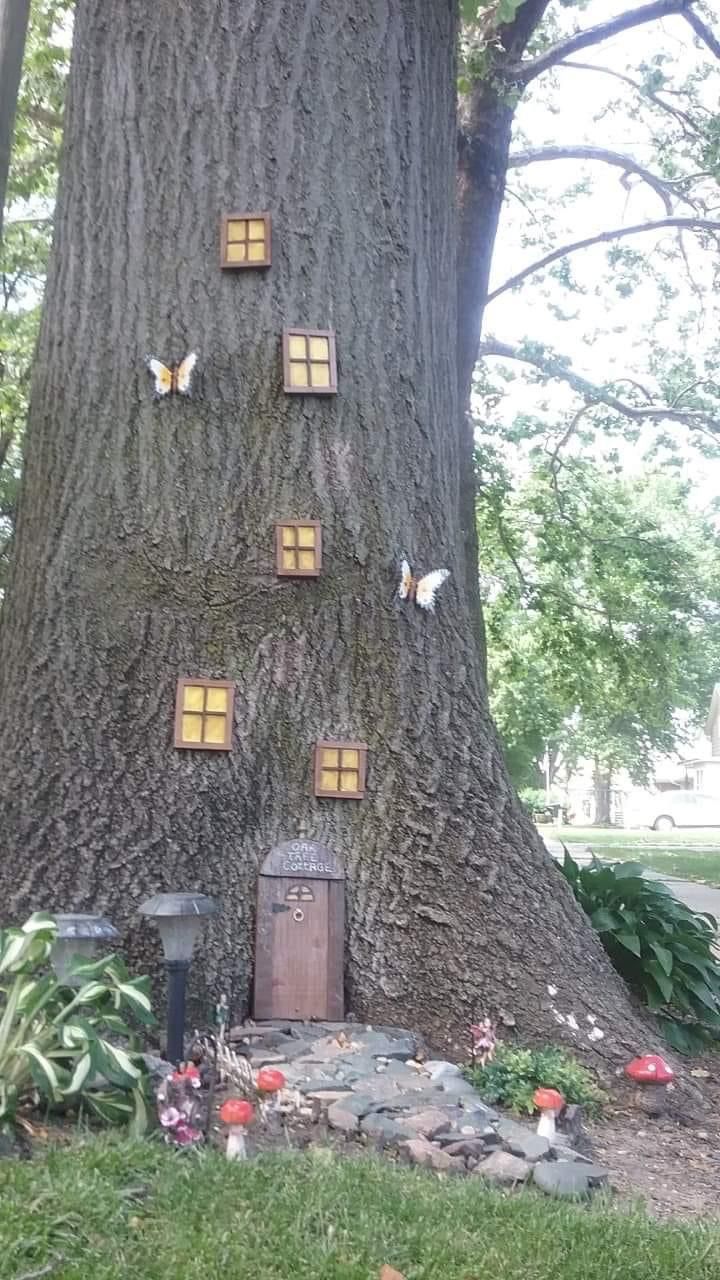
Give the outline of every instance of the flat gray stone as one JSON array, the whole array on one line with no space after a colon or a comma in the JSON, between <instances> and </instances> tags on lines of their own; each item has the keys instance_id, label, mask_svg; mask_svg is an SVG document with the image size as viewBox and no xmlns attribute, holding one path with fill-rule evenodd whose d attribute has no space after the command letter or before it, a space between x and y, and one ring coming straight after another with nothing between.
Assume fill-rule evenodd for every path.
<instances>
[{"instance_id":1,"label":"flat gray stone","mask_svg":"<svg viewBox=\"0 0 720 1280\"><path fill-rule=\"evenodd\" d=\"M407 1136L396 1120L386 1113L374 1112L363 1117L360 1124L361 1132L365 1133L369 1138L376 1140L381 1139L386 1143L391 1143Z\"/></svg>"},{"instance_id":2,"label":"flat gray stone","mask_svg":"<svg viewBox=\"0 0 720 1280\"><path fill-rule=\"evenodd\" d=\"M591 1164L594 1162L575 1148L566 1146L560 1143L555 1143L551 1145L551 1157L558 1161L568 1161L587 1164Z\"/></svg>"},{"instance_id":3,"label":"flat gray stone","mask_svg":"<svg viewBox=\"0 0 720 1280\"><path fill-rule=\"evenodd\" d=\"M448 1144L443 1144L443 1148L449 1156L453 1156L470 1157L479 1160L489 1153L485 1143L479 1138L473 1138L467 1137Z\"/></svg>"},{"instance_id":4,"label":"flat gray stone","mask_svg":"<svg viewBox=\"0 0 720 1280\"><path fill-rule=\"evenodd\" d=\"M501 1119L496 1126L497 1132L505 1145L512 1153L532 1162L548 1157L550 1150L550 1141L509 1119Z\"/></svg>"},{"instance_id":5,"label":"flat gray stone","mask_svg":"<svg viewBox=\"0 0 720 1280\"><path fill-rule=\"evenodd\" d=\"M494 1109L482 1103L476 1101L471 1103L469 1102L463 1106L464 1115L462 1123L471 1124L477 1128L486 1127L499 1121L501 1117Z\"/></svg>"},{"instance_id":6,"label":"flat gray stone","mask_svg":"<svg viewBox=\"0 0 720 1280\"><path fill-rule=\"evenodd\" d=\"M456 1064L442 1060L432 1060L424 1063L424 1068L433 1081L451 1077L460 1077L462 1074L462 1069Z\"/></svg>"},{"instance_id":7,"label":"flat gray stone","mask_svg":"<svg viewBox=\"0 0 720 1280\"><path fill-rule=\"evenodd\" d=\"M333 1103L329 1106L327 1116L330 1127L347 1134L353 1134L357 1132L359 1127L359 1117L349 1110L344 1105L344 1099Z\"/></svg>"},{"instance_id":8,"label":"flat gray stone","mask_svg":"<svg viewBox=\"0 0 720 1280\"><path fill-rule=\"evenodd\" d=\"M352 1038L362 1046L362 1052L373 1057L383 1057L393 1060L405 1061L414 1057L416 1049L416 1041L413 1035L403 1034L395 1036L384 1032L375 1030L368 1032L356 1031Z\"/></svg>"},{"instance_id":9,"label":"flat gray stone","mask_svg":"<svg viewBox=\"0 0 720 1280\"><path fill-rule=\"evenodd\" d=\"M455 1076L443 1076L440 1081L444 1093L455 1099L464 1098L472 1099L475 1107L480 1100L479 1096L473 1085L461 1075Z\"/></svg>"},{"instance_id":10,"label":"flat gray stone","mask_svg":"<svg viewBox=\"0 0 720 1280\"><path fill-rule=\"evenodd\" d=\"M608 1183L609 1171L597 1165L571 1161L543 1161L533 1167L533 1182L549 1195L562 1198L584 1198L590 1195L592 1191Z\"/></svg>"},{"instance_id":11,"label":"flat gray stone","mask_svg":"<svg viewBox=\"0 0 720 1280\"><path fill-rule=\"evenodd\" d=\"M531 1167L527 1161L506 1152L497 1150L478 1164L473 1171L473 1176L480 1176L496 1184L513 1186L525 1182L530 1175Z\"/></svg>"},{"instance_id":12,"label":"flat gray stone","mask_svg":"<svg viewBox=\"0 0 720 1280\"><path fill-rule=\"evenodd\" d=\"M353 1093L346 1096L342 1101L342 1109L346 1112L354 1115L359 1119L371 1113L384 1110L383 1104L364 1095Z\"/></svg>"},{"instance_id":13,"label":"flat gray stone","mask_svg":"<svg viewBox=\"0 0 720 1280\"><path fill-rule=\"evenodd\" d=\"M406 1135L411 1137L418 1136L431 1139L448 1128L448 1117L446 1113L438 1108L431 1108L404 1115L397 1120Z\"/></svg>"},{"instance_id":14,"label":"flat gray stone","mask_svg":"<svg viewBox=\"0 0 720 1280\"><path fill-rule=\"evenodd\" d=\"M463 1159L451 1156L422 1137L418 1137L401 1143L399 1149L411 1163L425 1167L429 1167L438 1172L449 1172L465 1173L465 1164Z\"/></svg>"}]
</instances>

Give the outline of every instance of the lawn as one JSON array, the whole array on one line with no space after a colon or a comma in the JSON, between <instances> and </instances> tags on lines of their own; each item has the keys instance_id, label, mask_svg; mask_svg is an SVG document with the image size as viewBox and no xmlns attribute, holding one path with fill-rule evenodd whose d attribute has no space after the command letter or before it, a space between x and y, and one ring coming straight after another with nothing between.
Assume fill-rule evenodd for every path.
<instances>
[{"instance_id":1,"label":"lawn","mask_svg":"<svg viewBox=\"0 0 720 1280\"><path fill-rule=\"evenodd\" d=\"M590 846L599 857L638 861L649 868L662 874L720 886L720 828L674 830L666 833L647 830L609 829L540 826L540 833L551 839L564 841L572 854L574 846Z\"/></svg>"},{"instance_id":2,"label":"lawn","mask_svg":"<svg viewBox=\"0 0 720 1280\"><path fill-rule=\"evenodd\" d=\"M664 1280L716 1280L720 1271L720 1227L707 1225L657 1224L641 1214L598 1203L588 1207L553 1202L532 1191L509 1197L484 1189L477 1179L442 1180L431 1174L397 1169L378 1158L352 1159L327 1153L277 1156L231 1164L215 1153L172 1153L158 1143L102 1138L88 1141L76 1149L57 1149L30 1162L0 1162L0 1278L8 1280L50 1275L51 1280L334 1280L376 1280L384 1262L394 1266L410 1280Z\"/></svg>"}]
</instances>

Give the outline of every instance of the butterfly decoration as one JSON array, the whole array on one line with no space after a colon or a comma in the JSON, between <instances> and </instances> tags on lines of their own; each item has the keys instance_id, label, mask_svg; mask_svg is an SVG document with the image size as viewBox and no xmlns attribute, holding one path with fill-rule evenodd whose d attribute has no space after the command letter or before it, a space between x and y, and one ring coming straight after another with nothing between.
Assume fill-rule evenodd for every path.
<instances>
[{"instance_id":1,"label":"butterfly decoration","mask_svg":"<svg viewBox=\"0 0 720 1280\"><path fill-rule=\"evenodd\" d=\"M420 578L413 577L408 560L403 559L401 563L401 576L398 594L401 600L414 600L419 607L428 611L434 612L436 594L438 590L450 575L450 571L446 569L435 570Z\"/></svg>"},{"instance_id":2,"label":"butterfly decoration","mask_svg":"<svg viewBox=\"0 0 720 1280\"><path fill-rule=\"evenodd\" d=\"M156 398L160 399L170 394L175 393L189 397L192 392L192 374L197 362L197 356L196 352L190 352L179 364L169 367L157 359L150 356L146 357L146 364L155 382L154 393Z\"/></svg>"}]
</instances>

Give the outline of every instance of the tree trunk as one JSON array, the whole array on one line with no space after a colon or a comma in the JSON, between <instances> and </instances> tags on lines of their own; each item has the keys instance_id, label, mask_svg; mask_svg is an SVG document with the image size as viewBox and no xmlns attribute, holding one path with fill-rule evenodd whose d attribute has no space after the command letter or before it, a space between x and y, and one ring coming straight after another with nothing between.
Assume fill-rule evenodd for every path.
<instances>
[{"instance_id":1,"label":"tree trunk","mask_svg":"<svg viewBox=\"0 0 720 1280\"><path fill-rule=\"evenodd\" d=\"M22 69L22 64L29 18L30 0L0 0L0 244L2 240L5 199L15 116Z\"/></svg>"},{"instance_id":2,"label":"tree trunk","mask_svg":"<svg viewBox=\"0 0 720 1280\"><path fill-rule=\"evenodd\" d=\"M608 769L601 766L597 758L594 763L593 785L594 789L594 825L601 826L610 826L612 821L611 808L612 773Z\"/></svg>"},{"instance_id":3,"label":"tree trunk","mask_svg":"<svg viewBox=\"0 0 720 1280\"><path fill-rule=\"evenodd\" d=\"M589 1015L606 1032L600 1050L633 1044L640 1020L559 873L516 802L487 710L464 574L456 372L454 0L245 0L125 0L121 6L79 0L56 234L33 392L13 575L0 635L0 881L6 919L43 907L104 910L121 926L135 964L151 965L159 947L135 913L145 896L168 889L202 890L222 899L222 914L209 928L190 980L206 1001L227 990L242 1012L251 981L257 866L272 843L304 831L334 848L348 870L347 989L349 1009L377 1021L416 1024L438 1045L465 1043L466 1024L484 1012L512 1016L527 1036L573 1035L588 1049ZM231 753L175 750L172 732L176 680L194 674L238 682ZM279 349L284 324L336 329L339 395L306 398L283 393ZM313 799L311 748L321 738L356 738L370 744L365 800ZM217 263L220 214L240 208L273 212L273 265L268 271L221 272ZM325 563L318 579L276 578L272 524L284 517L322 520ZM153 401L142 356L176 360L192 349L200 353L195 397ZM403 552L421 570L451 568L434 616L396 598L397 564ZM582 1029L573 1034L558 1020L571 1012Z\"/></svg>"}]
</instances>

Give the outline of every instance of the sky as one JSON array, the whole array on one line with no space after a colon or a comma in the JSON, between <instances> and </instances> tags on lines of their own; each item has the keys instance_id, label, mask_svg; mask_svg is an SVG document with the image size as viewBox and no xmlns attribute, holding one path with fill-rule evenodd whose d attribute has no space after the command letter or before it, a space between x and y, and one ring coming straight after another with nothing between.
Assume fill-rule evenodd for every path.
<instances>
[{"instance_id":1,"label":"sky","mask_svg":"<svg viewBox=\"0 0 720 1280\"><path fill-rule=\"evenodd\" d=\"M571 358L573 369L599 383L628 375L652 386L648 373L649 342L658 343L670 351L679 347L678 319L693 310L697 314L686 335L689 349L696 355L715 344L719 330L708 252L701 249L691 231L682 235L693 282L680 262L668 264L667 276L679 293L666 320L657 322L658 294L653 282L640 283L630 297L621 297L611 280L605 281L607 245L586 250L569 258L573 276L585 292L570 294L551 283L548 291L535 277L490 304L486 313L485 334L515 345L528 337L548 343ZM623 186L621 171L603 164L573 160L542 163L511 172L492 271L491 290L551 248L614 227L666 216L660 197L637 178ZM539 78L517 113L515 150L541 146L585 143L624 152L656 171L647 116L636 110L608 110L609 104L625 94L624 86L609 76L587 71L563 69ZM638 78L637 67L658 54L666 56L665 70L678 82L706 56L694 46L692 31L681 18L675 17L636 29L574 56L574 60L594 63ZM561 410L579 402L564 388L556 385L548 394L518 378L508 389L499 416L509 421L516 413L533 412L542 397ZM720 492L720 458L693 467L696 503L703 506ZM629 5L593 0L580 15L575 9L571 15L584 29L625 10ZM623 247L654 254L674 234L663 231L620 240ZM703 100L712 111L720 100L720 64L714 63L703 88ZM564 202L566 189L583 177L589 180L589 191ZM640 465L641 449L626 445L624 451L628 466ZM528 184L544 193L541 201L527 199ZM720 25L720 5L706 6L706 16L716 9L716 27ZM551 303L559 303L568 319L557 317ZM548 216L550 222L538 228L534 219ZM531 246L524 242L533 235L542 242ZM687 438L685 427L670 428ZM523 367L513 362L511 369L517 374Z\"/></svg>"}]
</instances>

